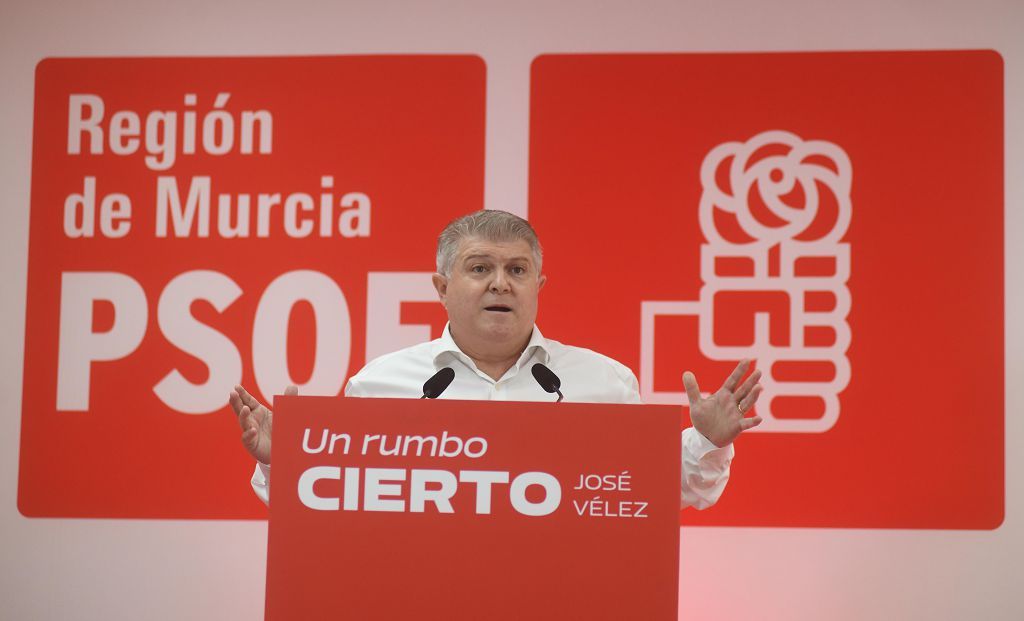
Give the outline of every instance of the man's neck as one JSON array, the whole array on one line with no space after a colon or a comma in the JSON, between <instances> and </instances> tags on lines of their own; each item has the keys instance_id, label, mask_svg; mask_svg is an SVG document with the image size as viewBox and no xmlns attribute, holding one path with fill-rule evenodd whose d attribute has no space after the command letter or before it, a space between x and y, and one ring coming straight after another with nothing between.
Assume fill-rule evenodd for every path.
<instances>
[{"instance_id":1,"label":"man's neck","mask_svg":"<svg viewBox=\"0 0 1024 621\"><path fill-rule=\"evenodd\" d=\"M507 347L496 347L491 344L481 347L475 347L471 344L461 342L453 331L451 335L460 350L472 360L478 369L496 381L500 380L508 370L514 366L529 342L530 334L518 344Z\"/></svg>"}]
</instances>

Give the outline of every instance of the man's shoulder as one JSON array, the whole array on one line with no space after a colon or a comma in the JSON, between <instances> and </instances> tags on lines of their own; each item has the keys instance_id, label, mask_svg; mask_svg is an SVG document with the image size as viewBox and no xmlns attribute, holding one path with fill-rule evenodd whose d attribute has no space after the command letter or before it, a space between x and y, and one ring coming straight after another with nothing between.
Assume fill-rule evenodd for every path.
<instances>
[{"instance_id":1,"label":"man's shoulder","mask_svg":"<svg viewBox=\"0 0 1024 621\"><path fill-rule=\"evenodd\" d=\"M636 381L634 373L629 367L614 359L604 354L587 348L565 344L547 338L548 349L553 363L562 368L574 368L591 367L595 370L602 370L613 373L625 381Z\"/></svg>"},{"instance_id":2,"label":"man's shoulder","mask_svg":"<svg viewBox=\"0 0 1024 621\"><path fill-rule=\"evenodd\" d=\"M385 354L372 360L348 380L345 391L346 396L361 397L371 396L378 397L413 398L420 396L423 382L433 374L433 342L426 342Z\"/></svg>"},{"instance_id":3,"label":"man's shoulder","mask_svg":"<svg viewBox=\"0 0 1024 621\"><path fill-rule=\"evenodd\" d=\"M563 389L567 399L579 402L606 403L640 403L639 386L636 377L630 368L611 357L587 348L569 345L548 340L549 365L556 374L561 377Z\"/></svg>"},{"instance_id":4,"label":"man's shoulder","mask_svg":"<svg viewBox=\"0 0 1024 621\"><path fill-rule=\"evenodd\" d=\"M434 348L438 340L421 343L407 347L379 356L368 362L354 377L359 377L391 372L398 368L403 370L408 369L429 368L433 366L433 356Z\"/></svg>"}]
</instances>

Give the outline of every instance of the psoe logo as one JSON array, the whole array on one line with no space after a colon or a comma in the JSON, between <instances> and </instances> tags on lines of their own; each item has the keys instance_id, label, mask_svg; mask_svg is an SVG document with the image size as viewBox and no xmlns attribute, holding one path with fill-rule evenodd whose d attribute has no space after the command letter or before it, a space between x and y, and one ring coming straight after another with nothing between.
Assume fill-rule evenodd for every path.
<instances>
[{"instance_id":1,"label":"psoe logo","mask_svg":"<svg viewBox=\"0 0 1024 621\"><path fill-rule=\"evenodd\" d=\"M641 301L641 392L646 403L686 404L685 393L654 390L655 319L660 316L696 316L700 354L713 361L728 361L753 356L763 374L764 393L756 409L765 422L755 431L823 433L835 425L840 412L839 393L848 386L852 369L846 355L852 334L847 320L852 299L847 284L850 272L850 245L841 241L850 223L852 168L847 154L838 145L822 140L805 140L785 130L764 131L744 142L726 142L711 149L702 162L700 174L702 189L698 217L705 240L700 253L701 289L697 301ZM758 304L743 304L744 298L765 300L782 296L783 302L772 307L775 312L751 312L753 343L725 344L716 339L715 323Z\"/></svg>"}]
</instances>

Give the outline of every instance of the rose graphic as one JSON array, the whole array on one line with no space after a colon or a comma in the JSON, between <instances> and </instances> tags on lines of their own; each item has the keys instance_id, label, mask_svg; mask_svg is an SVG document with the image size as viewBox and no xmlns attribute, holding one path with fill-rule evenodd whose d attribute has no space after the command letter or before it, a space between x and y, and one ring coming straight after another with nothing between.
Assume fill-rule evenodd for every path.
<instances>
[{"instance_id":1,"label":"rose graphic","mask_svg":"<svg viewBox=\"0 0 1024 621\"><path fill-rule=\"evenodd\" d=\"M776 130L761 133L746 142L729 142L716 146L706 157L701 168L701 180L704 190L699 208L702 230L710 242L741 243L740 239L720 229L719 223L730 220L716 219L715 209L730 214L747 238L743 241L771 246L786 240L836 242L844 235L849 223L852 170L846 154L834 144L823 141L804 141L792 133Z\"/></svg>"}]
</instances>

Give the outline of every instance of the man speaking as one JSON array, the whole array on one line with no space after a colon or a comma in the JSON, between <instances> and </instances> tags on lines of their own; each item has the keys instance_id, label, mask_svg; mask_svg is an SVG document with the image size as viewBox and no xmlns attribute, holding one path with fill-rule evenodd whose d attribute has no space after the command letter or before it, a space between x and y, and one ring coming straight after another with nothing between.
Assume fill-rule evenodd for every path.
<instances>
[{"instance_id":1,"label":"man speaking","mask_svg":"<svg viewBox=\"0 0 1024 621\"><path fill-rule=\"evenodd\" d=\"M636 377L627 367L601 354L545 338L535 324L539 293L547 281L542 271L542 250L535 232L526 220L505 211L481 210L454 220L439 235L433 283L450 319L441 338L387 354L371 361L346 383L345 396L419 398L424 395L424 382L446 367L454 371L453 379L441 377L430 388L439 393L430 396L451 399L522 401L550 401L556 389L568 401L590 403L641 403ZM749 361L741 361L717 392L703 399L692 372L683 374L693 426L682 433L681 505L702 509L716 503L726 484L734 451L731 443L740 433L761 423L760 417L745 417L760 396L760 370L741 381L749 368ZM242 431L242 444L258 462L251 482L256 494L269 503L272 413L239 385L229 397ZM296 394L296 388L289 387L285 394Z\"/></svg>"}]
</instances>

